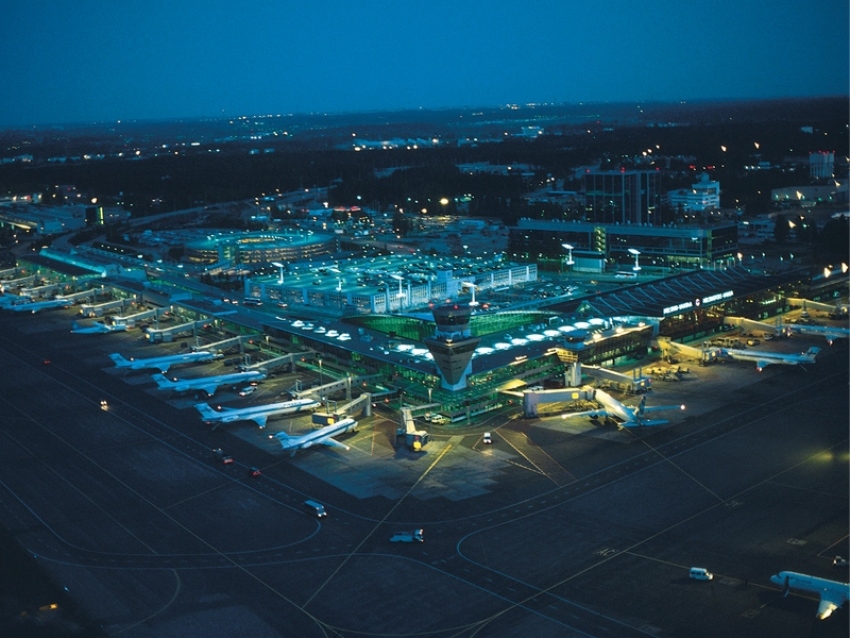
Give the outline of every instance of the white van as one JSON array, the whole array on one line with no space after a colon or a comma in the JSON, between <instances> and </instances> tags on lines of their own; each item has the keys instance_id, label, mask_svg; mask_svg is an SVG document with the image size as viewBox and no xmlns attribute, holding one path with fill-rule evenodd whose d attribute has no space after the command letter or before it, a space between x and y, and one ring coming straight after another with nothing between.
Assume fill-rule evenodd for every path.
<instances>
[{"instance_id":1,"label":"white van","mask_svg":"<svg viewBox=\"0 0 850 638\"><path fill-rule=\"evenodd\" d=\"M689 574L691 579L706 581L709 581L713 579L713 574L704 568L696 567L691 567Z\"/></svg>"},{"instance_id":2,"label":"white van","mask_svg":"<svg viewBox=\"0 0 850 638\"><path fill-rule=\"evenodd\" d=\"M321 504L311 500L304 501L304 506L314 515L319 518L324 517L327 515L325 508Z\"/></svg>"}]
</instances>

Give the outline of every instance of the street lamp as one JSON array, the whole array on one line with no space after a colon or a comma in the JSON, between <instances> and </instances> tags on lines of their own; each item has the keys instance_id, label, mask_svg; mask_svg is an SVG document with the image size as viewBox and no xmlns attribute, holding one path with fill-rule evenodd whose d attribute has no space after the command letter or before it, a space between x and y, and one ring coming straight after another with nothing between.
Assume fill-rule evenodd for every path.
<instances>
[{"instance_id":1,"label":"street lamp","mask_svg":"<svg viewBox=\"0 0 850 638\"><path fill-rule=\"evenodd\" d=\"M399 309L401 310L403 307L403 300L404 296L403 285L403 277L399 275L395 274L390 274L390 277L397 280L399 284L399 290L397 294L397 297L399 301Z\"/></svg>"},{"instance_id":2,"label":"street lamp","mask_svg":"<svg viewBox=\"0 0 850 638\"><path fill-rule=\"evenodd\" d=\"M470 287L472 294L472 300L469 305L473 307L479 305L475 298L475 291L476 285L472 282L461 282L462 285Z\"/></svg>"},{"instance_id":3,"label":"street lamp","mask_svg":"<svg viewBox=\"0 0 850 638\"><path fill-rule=\"evenodd\" d=\"M568 283L572 284L571 283L571 276L572 268L571 268L574 263L572 252L575 246L567 243L562 243L561 246L568 251L567 254L566 265L568 268Z\"/></svg>"},{"instance_id":4,"label":"street lamp","mask_svg":"<svg viewBox=\"0 0 850 638\"><path fill-rule=\"evenodd\" d=\"M629 247L628 252L633 255L635 260L635 264L633 268L634 271L637 272L641 270L639 263L639 257L641 253L636 249Z\"/></svg>"},{"instance_id":5,"label":"street lamp","mask_svg":"<svg viewBox=\"0 0 850 638\"><path fill-rule=\"evenodd\" d=\"M282 285L284 282L284 271L285 265L280 262L272 262L272 265L278 268L279 270L278 284Z\"/></svg>"}]
</instances>

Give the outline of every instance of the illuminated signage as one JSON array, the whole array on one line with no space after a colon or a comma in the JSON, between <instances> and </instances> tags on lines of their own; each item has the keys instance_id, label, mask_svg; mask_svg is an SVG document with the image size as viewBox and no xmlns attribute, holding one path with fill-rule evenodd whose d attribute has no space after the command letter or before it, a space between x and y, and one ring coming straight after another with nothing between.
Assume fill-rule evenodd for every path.
<instances>
[{"instance_id":1,"label":"illuminated signage","mask_svg":"<svg viewBox=\"0 0 850 638\"><path fill-rule=\"evenodd\" d=\"M701 298L697 298L693 301L689 301L669 306L663 308L663 316L679 313L697 308L703 305L711 304L734 297L734 291L729 290L721 293L718 293Z\"/></svg>"},{"instance_id":2,"label":"illuminated signage","mask_svg":"<svg viewBox=\"0 0 850 638\"><path fill-rule=\"evenodd\" d=\"M734 291L730 290L720 293L719 293L705 297L701 300L703 304L708 304L730 298L734 297Z\"/></svg>"},{"instance_id":3,"label":"illuminated signage","mask_svg":"<svg viewBox=\"0 0 850 638\"><path fill-rule=\"evenodd\" d=\"M663 310L663 315L673 314L679 312L691 309L694 305L693 302L688 301L676 305L665 307Z\"/></svg>"}]
</instances>

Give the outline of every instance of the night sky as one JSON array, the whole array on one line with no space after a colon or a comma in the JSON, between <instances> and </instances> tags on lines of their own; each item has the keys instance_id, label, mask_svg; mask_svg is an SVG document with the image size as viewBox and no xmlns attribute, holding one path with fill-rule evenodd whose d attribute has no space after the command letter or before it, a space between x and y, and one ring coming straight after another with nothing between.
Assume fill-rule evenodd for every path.
<instances>
[{"instance_id":1,"label":"night sky","mask_svg":"<svg viewBox=\"0 0 850 638\"><path fill-rule=\"evenodd\" d=\"M0 41L0 128L33 124L189 117L390 110L544 102L652 101L848 95L848 0L655 0L651 3L628 0L427 0L238 0L5 0L0 7L3 29Z\"/></svg>"}]
</instances>

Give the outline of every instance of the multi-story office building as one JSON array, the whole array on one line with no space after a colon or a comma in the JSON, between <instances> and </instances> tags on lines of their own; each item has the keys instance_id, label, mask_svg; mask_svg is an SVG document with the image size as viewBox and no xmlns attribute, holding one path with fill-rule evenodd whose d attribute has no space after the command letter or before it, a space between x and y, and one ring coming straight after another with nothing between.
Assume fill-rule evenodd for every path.
<instances>
[{"instance_id":1,"label":"multi-story office building","mask_svg":"<svg viewBox=\"0 0 850 638\"><path fill-rule=\"evenodd\" d=\"M612 269L632 267L635 260L633 251L638 251L641 267L696 269L733 264L738 253L737 225L734 221L717 223L654 226L638 224L598 224L589 222L521 219L510 231L509 253L512 259L536 262L541 268L558 269L567 256L566 244L578 251L593 251L603 256L605 265Z\"/></svg>"},{"instance_id":2,"label":"multi-story office building","mask_svg":"<svg viewBox=\"0 0 850 638\"><path fill-rule=\"evenodd\" d=\"M711 180L707 173L702 173L698 182L694 184L688 189L681 189L668 192L667 199L671 208L688 212L703 212L720 208L720 186L719 182Z\"/></svg>"},{"instance_id":3,"label":"multi-story office building","mask_svg":"<svg viewBox=\"0 0 850 638\"><path fill-rule=\"evenodd\" d=\"M657 223L656 213L658 202L658 173L654 171L639 171L622 170L618 171L589 171L584 175L587 220L600 224L647 224Z\"/></svg>"},{"instance_id":4,"label":"multi-story office building","mask_svg":"<svg viewBox=\"0 0 850 638\"><path fill-rule=\"evenodd\" d=\"M828 179L833 177L834 167L834 152L818 151L809 153L809 168L811 177L817 179Z\"/></svg>"}]
</instances>

